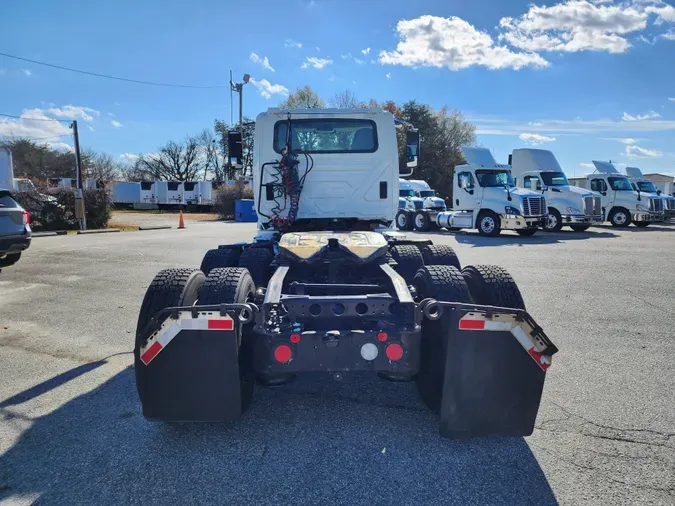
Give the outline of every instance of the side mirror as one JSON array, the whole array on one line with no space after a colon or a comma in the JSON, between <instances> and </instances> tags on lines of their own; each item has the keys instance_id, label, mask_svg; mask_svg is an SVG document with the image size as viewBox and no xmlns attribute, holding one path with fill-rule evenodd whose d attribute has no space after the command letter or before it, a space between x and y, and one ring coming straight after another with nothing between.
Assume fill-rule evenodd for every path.
<instances>
[{"instance_id":1,"label":"side mirror","mask_svg":"<svg viewBox=\"0 0 675 506\"><path fill-rule=\"evenodd\" d=\"M549 190L549 187L545 185L541 185L541 189L542 193Z\"/></svg>"},{"instance_id":2,"label":"side mirror","mask_svg":"<svg viewBox=\"0 0 675 506\"><path fill-rule=\"evenodd\" d=\"M599 192L604 196L608 195L607 194L607 193L608 192L604 191Z\"/></svg>"},{"instance_id":3,"label":"side mirror","mask_svg":"<svg viewBox=\"0 0 675 506\"><path fill-rule=\"evenodd\" d=\"M662 194L661 190L657 190L656 194L657 192L657 195L661 196L660 195Z\"/></svg>"},{"instance_id":4,"label":"side mirror","mask_svg":"<svg viewBox=\"0 0 675 506\"><path fill-rule=\"evenodd\" d=\"M406 161L407 167L413 168L418 166L420 147L420 140L419 131L410 129L406 133Z\"/></svg>"},{"instance_id":5,"label":"side mirror","mask_svg":"<svg viewBox=\"0 0 675 506\"><path fill-rule=\"evenodd\" d=\"M241 169L243 168L243 150L242 135L240 131L234 130L230 130L228 133L228 158L230 167Z\"/></svg>"}]
</instances>

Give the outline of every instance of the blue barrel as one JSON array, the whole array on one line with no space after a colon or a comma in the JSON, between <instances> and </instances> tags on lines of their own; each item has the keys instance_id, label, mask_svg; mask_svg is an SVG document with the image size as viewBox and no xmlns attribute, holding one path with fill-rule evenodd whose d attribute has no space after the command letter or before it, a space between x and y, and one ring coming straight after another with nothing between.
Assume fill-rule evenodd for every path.
<instances>
[{"instance_id":1,"label":"blue barrel","mask_svg":"<svg viewBox=\"0 0 675 506\"><path fill-rule=\"evenodd\" d=\"M244 199L240 200L235 200L235 222L257 222L257 215L254 209L254 200L248 199Z\"/></svg>"}]
</instances>

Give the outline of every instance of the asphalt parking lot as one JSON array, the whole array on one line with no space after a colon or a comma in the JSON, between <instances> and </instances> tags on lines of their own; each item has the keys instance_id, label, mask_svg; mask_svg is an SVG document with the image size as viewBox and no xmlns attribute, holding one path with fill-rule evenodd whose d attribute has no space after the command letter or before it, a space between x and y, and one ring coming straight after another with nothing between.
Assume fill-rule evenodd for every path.
<instances>
[{"instance_id":1,"label":"asphalt parking lot","mask_svg":"<svg viewBox=\"0 0 675 506\"><path fill-rule=\"evenodd\" d=\"M130 356L138 309L146 287L160 268L198 265L205 251L218 244L252 239L254 224L192 223L186 229L38 238L17 265L0 273L0 502L51 504L366 504L370 505L419 504L675 504L675 226L656 226L645 229L592 228L586 233L563 232L522 238L514 234L491 240L472 234L429 233L435 242L454 245L463 265L494 262L507 268L519 284L529 311L560 349L549 370L536 430L530 438L490 438L459 442L439 438L436 418L424 408L413 384L391 384L372 377L347 377L341 382L309 376L278 389L256 389L252 407L237 424L170 427L146 422L140 414Z\"/></svg>"}]
</instances>

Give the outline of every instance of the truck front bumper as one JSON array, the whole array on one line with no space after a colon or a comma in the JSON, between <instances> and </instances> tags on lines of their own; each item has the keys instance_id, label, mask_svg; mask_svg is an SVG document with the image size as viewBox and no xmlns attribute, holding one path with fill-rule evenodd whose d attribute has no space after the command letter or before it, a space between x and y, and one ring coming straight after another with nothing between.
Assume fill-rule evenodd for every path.
<instances>
[{"instance_id":1,"label":"truck front bumper","mask_svg":"<svg viewBox=\"0 0 675 506\"><path fill-rule=\"evenodd\" d=\"M604 219L602 215L565 215L561 215L562 223L566 225L573 224L590 225L603 223Z\"/></svg>"},{"instance_id":2,"label":"truck front bumper","mask_svg":"<svg viewBox=\"0 0 675 506\"><path fill-rule=\"evenodd\" d=\"M525 217L517 215L501 215L501 228L504 230L517 230L537 228L544 227L547 219L547 215L534 217Z\"/></svg>"},{"instance_id":3,"label":"truck front bumper","mask_svg":"<svg viewBox=\"0 0 675 506\"><path fill-rule=\"evenodd\" d=\"M656 222L660 222L664 221L664 213L660 213L644 212L637 211L635 212L631 212L631 217L633 222L650 222L648 223Z\"/></svg>"}]
</instances>

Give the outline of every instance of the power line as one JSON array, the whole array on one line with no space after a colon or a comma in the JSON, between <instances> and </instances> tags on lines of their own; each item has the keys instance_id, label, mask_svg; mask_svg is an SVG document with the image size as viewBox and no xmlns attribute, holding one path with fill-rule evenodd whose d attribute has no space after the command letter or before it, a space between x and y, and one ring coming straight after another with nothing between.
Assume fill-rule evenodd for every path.
<instances>
[{"instance_id":1,"label":"power line","mask_svg":"<svg viewBox=\"0 0 675 506\"><path fill-rule=\"evenodd\" d=\"M23 120L38 121L52 121L70 123L73 121L71 120L52 119L50 118L32 118L13 115L2 113L0 113L0 116L6 117Z\"/></svg>"},{"instance_id":2,"label":"power line","mask_svg":"<svg viewBox=\"0 0 675 506\"><path fill-rule=\"evenodd\" d=\"M208 89L225 88L230 86L228 85L216 85L210 86L190 85L163 83L151 82L114 76L87 71L61 66L25 58L0 52L0 56L4 56L10 58L35 64L68 71L92 76L99 77L121 81L154 86L180 88Z\"/></svg>"}]
</instances>

